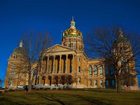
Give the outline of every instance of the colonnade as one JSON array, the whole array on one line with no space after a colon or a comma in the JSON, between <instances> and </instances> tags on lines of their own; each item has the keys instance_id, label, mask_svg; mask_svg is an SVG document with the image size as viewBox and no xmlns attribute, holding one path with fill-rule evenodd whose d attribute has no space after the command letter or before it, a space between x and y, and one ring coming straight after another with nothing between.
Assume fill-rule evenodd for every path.
<instances>
[{"instance_id":1,"label":"colonnade","mask_svg":"<svg viewBox=\"0 0 140 105\"><path fill-rule=\"evenodd\" d=\"M68 73L72 73L74 69L74 64L75 66L74 61L75 57L74 56L76 55L72 54L67 54L65 55L46 55L44 59L43 60L44 64L43 62L44 66L45 66L43 72L45 69L45 73L48 74L56 74L59 73L57 74Z\"/></svg>"}]
</instances>

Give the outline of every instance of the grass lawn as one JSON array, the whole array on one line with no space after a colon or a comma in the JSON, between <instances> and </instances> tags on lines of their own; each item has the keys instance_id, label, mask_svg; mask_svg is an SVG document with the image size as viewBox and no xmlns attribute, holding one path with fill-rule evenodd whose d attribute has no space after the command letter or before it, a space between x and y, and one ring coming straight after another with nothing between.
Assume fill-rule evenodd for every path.
<instances>
[{"instance_id":1,"label":"grass lawn","mask_svg":"<svg viewBox=\"0 0 140 105\"><path fill-rule=\"evenodd\" d=\"M27 94L23 91L9 92L3 93L5 94L0 95L0 105L140 105L140 91L138 92L126 92L116 93L116 91L114 90L110 90L94 89L91 89L87 90L42 90L36 91L34 90Z\"/></svg>"}]
</instances>

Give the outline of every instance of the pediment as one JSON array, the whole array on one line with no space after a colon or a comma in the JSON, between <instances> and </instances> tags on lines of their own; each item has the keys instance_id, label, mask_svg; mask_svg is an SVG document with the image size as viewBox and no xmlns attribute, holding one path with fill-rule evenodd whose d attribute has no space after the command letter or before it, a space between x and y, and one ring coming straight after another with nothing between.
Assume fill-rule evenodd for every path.
<instances>
[{"instance_id":1,"label":"pediment","mask_svg":"<svg viewBox=\"0 0 140 105\"><path fill-rule=\"evenodd\" d=\"M73 51L75 51L71 49L64 46L58 45L54 45L56 46L53 46L47 49L47 52L62 52Z\"/></svg>"}]
</instances>

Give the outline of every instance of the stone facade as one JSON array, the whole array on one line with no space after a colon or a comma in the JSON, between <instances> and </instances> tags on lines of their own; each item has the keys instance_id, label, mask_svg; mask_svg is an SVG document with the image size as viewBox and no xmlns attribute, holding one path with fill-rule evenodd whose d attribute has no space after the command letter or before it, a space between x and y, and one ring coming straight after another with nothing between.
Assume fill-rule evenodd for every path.
<instances>
[{"instance_id":1,"label":"stone facade","mask_svg":"<svg viewBox=\"0 0 140 105\"><path fill-rule=\"evenodd\" d=\"M112 52L118 60L118 64L116 68L120 68L120 72L121 72L119 76L119 78L121 85L122 88L126 88L132 90L137 90L138 88L138 82L137 73L135 67L135 62L133 54L132 47L130 43L125 36L121 29L120 29L118 33L118 35L114 43L113 44ZM110 63L106 64L106 89L107 87L110 88L116 88L116 83L114 67L110 64L108 64ZM120 66L123 65L123 67ZM126 62L128 63L125 63Z\"/></svg>"},{"instance_id":2,"label":"stone facade","mask_svg":"<svg viewBox=\"0 0 140 105\"><path fill-rule=\"evenodd\" d=\"M85 53L84 50L84 46L82 33L78 30L76 28L74 19L72 19L71 24L69 28L63 32L62 43L63 44L57 44L45 50L42 57L41 58L41 65L37 64L38 63L34 64L35 71L33 71L33 77L32 75L33 85L40 84L42 84L47 85L45 84L53 85L66 84L72 86L72 88L106 88L104 87L111 88L115 88L116 86L115 80L115 76L113 73L110 65L104 63L104 59L89 59ZM8 66L6 79L5 86L7 87L12 86L16 87L19 85L27 85L28 75L25 73L21 73L25 70L22 68L14 68L10 65L20 65L26 61L26 56L22 53L20 53L24 48L22 43L21 42L19 48L15 49L14 53L10 56L8 63ZM123 80L129 84L129 86L138 86L137 81L135 69L135 62L133 61L129 64L131 65L133 69L129 71L130 72L126 74L125 79ZM129 81L131 81L134 80L136 84L131 84ZM23 71L18 73L17 72L18 70ZM35 70L37 66L38 70ZM17 77L21 77L22 78L17 78ZM127 79L128 81L125 81Z\"/></svg>"},{"instance_id":3,"label":"stone facade","mask_svg":"<svg viewBox=\"0 0 140 105\"><path fill-rule=\"evenodd\" d=\"M74 19L73 21L72 19L70 28L69 28L63 32L62 43L61 45L57 44L49 48L44 52L41 67L41 73L42 77L39 78L41 84L47 84L52 85L52 84L56 85L61 84L68 84L72 86L74 88L104 88L105 86L105 71L103 61L102 59L89 59L84 52L84 46L82 33L78 30L76 29Z\"/></svg>"},{"instance_id":4,"label":"stone facade","mask_svg":"<svg viewBox=\"0 0 140 105\"><path fill-rule=\"evenodd\" d=\"M21 41L18 48L17 47L11 55L8 61L7 73L6 75L5 84L5 88L11 88L13 89L18 87L19 86L27 85L28 83L28 76L26 67L21 66L24 65L28 62L26 62L27 57L24 52L25 50L23 46L23 45L22 41Z\"/></svg>"},{"instance_id":5,"label":"stone facade","mask_svg":"<svg viewBox=\"0 0 140 105\"><path fill-rule=\"evenodd\" d=\"M78 88L103 88L105 85L105 79L104 66L102 60L100 59L89 60L84 53L85 52L79 52L75 50L65 46L60 45L56 45L46 50L43 57L42 64L41 73L44 78L41 78L40 83L43 84L50 84L48 85L55 84L63 84L68 83L73 86L71 87ZM94 73L93 71L94 69Z\"/></svg>"}]
</instances>

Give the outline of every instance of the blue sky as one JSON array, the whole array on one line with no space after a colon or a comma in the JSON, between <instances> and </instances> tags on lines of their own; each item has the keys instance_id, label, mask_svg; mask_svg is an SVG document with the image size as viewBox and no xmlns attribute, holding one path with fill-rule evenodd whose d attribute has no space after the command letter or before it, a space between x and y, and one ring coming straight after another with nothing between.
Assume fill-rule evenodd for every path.
<instances>
[{"instance_id":1,"label":"blue sky","mask_svg":"<svg viewBox=\"0 0 140 105\"><path fill-rule=\"evenodd\" d=\"M76 23L77 28L81 30L83 32L83 36L86 37L86 34L92 30L98 27L108 27L112 26L117 25L123 26L125 30L132 32L135 32L140 33L140 8L140 4L139 0L0 0L0 78L4 78L6 70L8 58L15 48L17 47L21 37L24 33L35 32L33 33L40 32L44 32L42 33L48 32L53 38L54 36L54 44L56 43L60 43L61 41L62 32L67 28L69 27L70 23L71 17L74 16Z\"/></svg>"}]
</instances>

